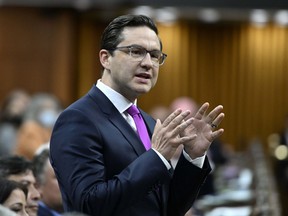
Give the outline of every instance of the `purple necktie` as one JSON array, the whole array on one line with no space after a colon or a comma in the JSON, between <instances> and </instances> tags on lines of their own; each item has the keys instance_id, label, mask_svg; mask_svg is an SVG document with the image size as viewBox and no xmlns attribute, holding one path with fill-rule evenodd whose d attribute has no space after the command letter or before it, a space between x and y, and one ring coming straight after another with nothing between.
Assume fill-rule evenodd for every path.
<instances>
[{"instance_id":1,"label":"purple necktie","mask_svg":"<svg viewBox=\"0 0 288 216\"><path fill-rule=\"evenodd\" d=\"M138 109L135 105L131 105L127 110L128 114L130 114L133 118L136 125L138 134L141 140L144 145L146 150L148 150L151 148L151 144L150 139L146 126L142 117L139 110Z\"/></svg>"}]
</instances>

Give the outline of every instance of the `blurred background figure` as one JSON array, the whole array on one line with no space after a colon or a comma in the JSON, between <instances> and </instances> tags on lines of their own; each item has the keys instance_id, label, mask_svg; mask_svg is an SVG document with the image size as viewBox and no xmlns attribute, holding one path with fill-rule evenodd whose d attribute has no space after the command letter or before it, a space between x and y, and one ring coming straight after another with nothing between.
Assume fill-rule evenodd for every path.
<instances>
[{"instance_id":1,"label":"blurred background figure","mask_svg":"<svg viewBox=\"0 0 288 216\"><path fill-rule=\"evenodd\" d=\"M282 130L279 135L280 135L280 144L282 144L288 146L288 114L287 114L284 119L283 129Z\"/></svg>"},{"instance_id":2,"label":"blurred background figure","mask_svg":"<svg viewBox=\"0 0 288 216\"><path fill-rule=\"evenodd\" d=\"M44 143L49 142L52 129L57 118L59 114L62 110L62 106L58 98L53 95L45 93L39 93L32 96L30 103L24 115L23 122L20 127L17 138L16 145L15 154L23 156L29 159L32 159L34 155L37 148Z\"/></svg>"},{"instance_id":3,"label":"blurred background figure","mask_svg":"<svg viewBox=\"0 0 288 216\"><path fill-rule=\"evenodd\" d=\"M4 179L0 178L0 204L1 204L5 207L16 213L17 216L28 216L28 215L25 209L26 207L26 202L27 198L28 190L25 186L17 182Z\"/></svg>"},{"instance_id":4,"label":"blurred background figure","mask_svg":"<svg viewBox=\"0 0 288 216\"><path fill-rule=\"evenodd\" d=\"M4 178L6 179L15 181L20 183L28 188L27 204L26 209L27 212L29 216L37 216L38 208L38 202L40 199L40 194L36 188L36 182L35 178L33 174L33 166L32 162L28 160L23 157L17 156L6 156L8 157L4 157L0 158L0 178Z\"/></svg>"},{"instance_id":5,"label":"blurred background figure","mask_svg":"<svg viewBox=\"0 0 288 216\"><path fill-rule=\"evenodd\" d=\"M288 208L287 204L288 200L288 114L284 117L283 122L282 130L280 132L274 133L269 136L268 137L268 141L270 149L270 153L272 157L273 160L272 160L274 167L275 176L277 183L278 190L281 198L281 203L283 207L283 215L288 215Z\"/></svg>"},{"instance_id":6,"label":"blurred background figure","mask_svg":"<svg viewBox=\"0 0 288 216\"><path fill-rule=\"evenodd\" d=\"M182 96L184 97L179 97L173 100L170 105L170 109L173 111L179 108L183 109L184 110L190 110L191 112L190 116L194 116L196 113L199 107L198 103L191 98L190 97Z\"/></svg>"},{"instance_id":7,"label":"blurred background figure","mask_svg":"<svg viewBox=\"0 0 288 216\"><path fill-rule=\"evenodd\" d=\"M39 152L37 151L38 154L34 157L33 161L34 167L34 174L36 178L37 185L37 189L40 191L41 199L39 203L38 216L56 216L63 212L62 199L61 194L55 174L49 160L49 148L46 144L45 147L41 148Z\"/></svg>"},{"instance_id":8,"label":"blurred background figure","mask_svg":"<svg viewBox=\"0 0 288 216\"><path fill-rule=\"evenodd\" d=\"M16 139L16 135L19 128L23 120L23 116L28 106L30 99L30 95L23 90L15 90L8 94L1 104L0 113L0 156L5 155L11 155L15 147Z\"/></svg>"},{"instance_id":9,"label":"blurred background figure","mask_svg":"<svg viewBox=\"0 0 288 216\"><path fill-rule=\"evenodd\" d=\"M149 112L152 117L156 120L159 119L162 123L171 112L171 110L167 107L162 105L158 105L158 106L153 107Z\"/></svg>"}]
</instances>

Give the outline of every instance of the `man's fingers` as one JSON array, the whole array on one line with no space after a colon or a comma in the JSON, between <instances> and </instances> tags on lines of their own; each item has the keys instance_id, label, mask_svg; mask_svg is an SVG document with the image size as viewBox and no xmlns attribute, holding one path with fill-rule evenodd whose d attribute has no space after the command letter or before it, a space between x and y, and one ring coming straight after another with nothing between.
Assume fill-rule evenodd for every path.
<instances>
[{"instance_id":1,"label":"man's fingers","mask_svg":"<svg viewBox=\"0 0 288 216\"><path fill-rule=\"evenodd\" d=\"M167 117L163 122L163 126L165 127L177 116L182 112L181 109L178 109L176 110Z\"/></svg>"},{"instance_id":2,"label":"man's fingers","mask_svg":"<svg viewBox=\"0 0 288 216\"><path fill-rule=\"evenodd\" d=\"M207 123L212 123L212 121L214 125L215 124L214 122L222 111L223 110L223 106L221 105L219 105L215 108L207 115L206 120ZM222 118L223 120L224 115ZM220 120L219 124L221 122ZM217 125L219 125L218 123Z\"/></svg>"},{"instance_id":3,"label":"man's fingers","mask_svg":"<svg viewBox=\"0 0 288 216\"><path fill-rule=\"evenodd\" d=\"M201 120L203 116L204 116L206 112L209 107L209 103L207 102L203 104L197 112L194 117L199 120Z\"/></svg>"},{"instance_id":4,"label":"man's fingers","mask_svg":"<svg viewBox=\"0 0 288 216\"><path fill-rule=\"evenodd\" d=\"M160 129L161 125L162 125L160 120L158 119L157 118L156 123L154 129L154 133L158 133L158 132Z\"/></svg>"},{"instance_id":5,"label":"man's fingers","mask_svg":"<svg viewBox=\"0 0 288 216\"><path fill-rule=\"evenodd\" d=\"M190 141L196 138L198 136L195 134L190 134L192 135L180 137L179 140L179 144L182 144Z\"/></svg>"},{"instance_id":6,"label":"man's fingers","mask_svg":"<svg viewBox=\"0 0 288 216\"><path fill-rule=\"evenodd\" d=\"M217 128L220 124L224 118L225 114L224 116L224 113L221 113L212 121L211 126L213 129Z\"/></svg>"},{"instance_id":7,"label":"man's fingers","mask_svg":"<svg viewBox=\"0 0 288 216\"><path fill-rule=\"evenodd\" d=\"M224 130L222 127L221 129L215 130L212 134L212 141L217 138L221 136L224 132Z\"/></svg>"},{"instance_id":8,"label":"man's fingers","mask_svg":"<svg viewBox=\"0 0 288 216\"><path fill-rule=\"evenodd\" d=\"M183 141L182 138L180 138L179 134L183 132L187 127L193 123L194 119L195 118L186 119L188 120L182 120L186 117L187 113L182 115L179 115L176 117L171 121L170 120L170 124L165 127L164 126L164 122L162 125L159 119L157 119L152 138L153 141L151 142L158 142L156 141L160 138L161 139L165 137L165 139L173 139L175 143L175 140L180 143ZM185 143L187 140L191 140L193 137L191 139L191 136L195 136L190 134L184 138Z\"/></svg>"},{"instance_id":9,"label":"man's fingers","mask_svg":"<svg viewBox=\"0 0 288 216\"><path fill-rule=\"evenodd\" d=\"M180 109L178 109L176 110L167 117L164 121L162 125L164 126L162 127L166 127L168 126L174 128L182 122L182 120L186 118L190 113L190 111L186 110L188 111L183 111Z\"/></svg>"},{"instance_id":10,"label":"man's fingers","mask_svg":"<svg viewBox=\"0 0 288 216\"><path fill-rule=\"evenodd\" d=\"M183 122L175 128L172 132L172 135L177 135L183 132L187 127L193 123L194 119L195 118L191 118L185 121L181 121Z\"/></svg>"}]
</instances>

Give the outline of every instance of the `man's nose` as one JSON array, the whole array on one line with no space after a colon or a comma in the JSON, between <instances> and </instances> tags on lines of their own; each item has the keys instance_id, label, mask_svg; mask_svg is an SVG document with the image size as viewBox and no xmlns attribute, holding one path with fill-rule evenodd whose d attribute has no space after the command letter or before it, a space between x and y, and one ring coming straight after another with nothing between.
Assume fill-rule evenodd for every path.
<instances>
[{"instance_id":1,"label":"man's nose","mask_svg":"<svg viewBox=\"0 0 288 216\"><path fill-rule=\"evenodd\" d=\"M36 200L40 200L41 196L40 197L40 192L33 186L30 188L31 192L31 199Z\"/></svg>"},{"instance_id":2,"label":"man's nose","mask_svg":"<svg viewBox=\"0 0 288 216\"><path fill-rule=\"evenodd\" d=\"M153 67L153 64L150 53L147 52L144 58L142 59L141 64L144 65L148 66Z\"/></svg>"}]
</instances>

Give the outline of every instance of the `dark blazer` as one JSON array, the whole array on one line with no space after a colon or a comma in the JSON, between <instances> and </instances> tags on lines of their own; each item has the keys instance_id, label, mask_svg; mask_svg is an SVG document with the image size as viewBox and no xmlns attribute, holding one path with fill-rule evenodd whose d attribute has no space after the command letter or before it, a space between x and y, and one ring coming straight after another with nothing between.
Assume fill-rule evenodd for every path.
<instances>
[{"instance_id":1,"label":"dark blazer","mask_svg":"<svg viewBox=\"0 0 288 216\"><path fill-rule=\"evenodd\" d=\"M43 203L39 203L38 212L37 211L37 216L60 216L60 213L55 213L44 204Z\"/></svg>"},{"instance_id":2,"label":"dark blazer","mask_svg":"<svg viewBox=\"0 0 288 216\"><path fill-rule=\"evenodd\" d=\"M54 127L50 143L51 159L60 187L66 211L79 211L94 216L177 216L183 215L191 206L196 197L200 187L211 169L207 158L202 170L187 161L182 154L175 171L168 170L155 151L151 149L147 151L132 128L110 101L97 87L93 86L91 90L86 95L64 110L58 119ZM151 136L155 125L155 120L141 110L141 112Z\"/></svg>"}]
</instances>

